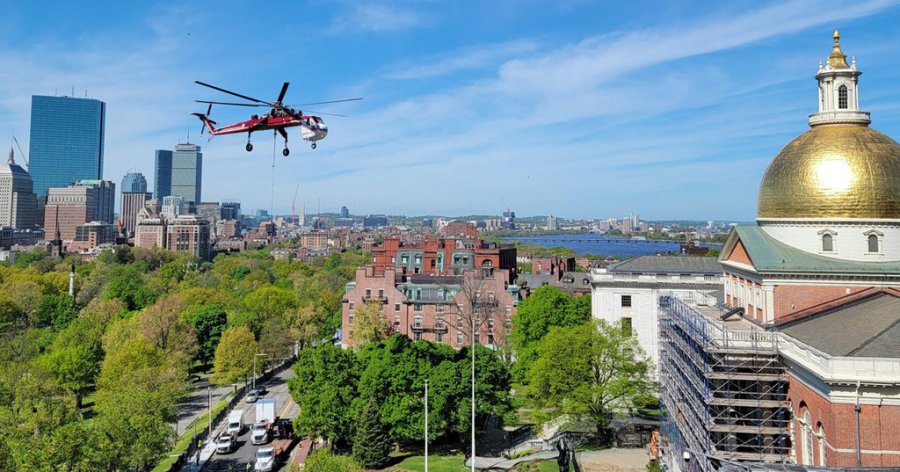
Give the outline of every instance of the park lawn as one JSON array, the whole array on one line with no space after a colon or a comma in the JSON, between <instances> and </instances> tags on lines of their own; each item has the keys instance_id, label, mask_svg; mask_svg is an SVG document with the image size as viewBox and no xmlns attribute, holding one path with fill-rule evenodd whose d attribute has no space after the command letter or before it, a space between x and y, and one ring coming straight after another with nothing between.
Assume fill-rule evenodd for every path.
<instances>
[{"instance_id":1,"label":"park lawn","mask_svg":"<svg viewBox=\"0 0 900 472\"><path fill-rule=\"evenodd\" d=\"M464 459L462 455L443 456L435 455L429 455L429 472L467 472L468 470L464 464ZM386 469L388 471L419 472L424 471L424 456L409 456L399 463Z\"/></svg>"},{"instance_id":2,"label":"park lawn","mask_svg":"<svg viewBox=\"0 0 900 472\"><path fill-rule=\"evenodd\" d=\"M464 460L462 455L445 456L429 455L429 472L468 472L469 470L464 464ZM424 471L424 456L412 456L406 458L399 463L386 469L386 471L419 472ZM539 462L541 472L558 472L558 466L554 460L545 460Z\"/></svg>"}]
</instances>

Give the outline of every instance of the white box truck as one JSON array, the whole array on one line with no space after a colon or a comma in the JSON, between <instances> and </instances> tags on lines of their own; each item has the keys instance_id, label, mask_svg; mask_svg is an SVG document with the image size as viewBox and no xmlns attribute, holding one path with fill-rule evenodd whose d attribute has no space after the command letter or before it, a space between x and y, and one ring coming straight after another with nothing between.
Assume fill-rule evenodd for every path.
<instances>
[{"instance_id":1,"label":"white box truck","mask_svg":"<svg viewBox=\"0 0 900 472\"><path fill-rule=\"evenodd\" d=\"M251 431L251 443L255 445L267 443L269 441L272 429L276 419L275 415L276 403L274 398L262 398L257 401L256 406L256 421L253 425Z\"/></svg>"},{"instance_id":2,"label":"white box truck","mask_svg":"<svg viewBox=\"0 0 900 472\"><path fill-rule=\"evenodd\" d=\"M229 414L227 428L227 432L233 432L237 435L240 435L243 429L243 422L242 418L245 410L240 409L236 409Z\"/></svg>"}]
</instances>

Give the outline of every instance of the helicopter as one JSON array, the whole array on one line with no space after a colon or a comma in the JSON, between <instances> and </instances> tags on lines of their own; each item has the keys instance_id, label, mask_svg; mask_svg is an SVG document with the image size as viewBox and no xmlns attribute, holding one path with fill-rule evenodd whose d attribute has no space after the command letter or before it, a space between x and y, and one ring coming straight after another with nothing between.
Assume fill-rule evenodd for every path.
<instances>
[{"instance_id":1,"label":"helicopter","mask_svg":"<svg viewBox=\"0 0 900 472\"><path fill-rule=\"evenodd\" d=\"M316 142L325 138L328 132L327 126L320 116L312 115L304 115L302 111L282 103L290 83L285 81L276 100L269 102L230 91L220 87L199 81L195 81L196 84L216 90L248 101L253 103L244 103L196 100L196 102L208 104L207 113L191 113L202 121L201 136L207 128L212 136L232 134L247 133L247 142L245 149L249 152L253 150L251 136L254 131L273 130L279 133L284 139L283 156L287 157L290 153L287 143L288 139L286 128L299 126L301 130L301 139L311 142L311 148L316 150ZM214 105L253 107L268 107L271 111L262 115L252 114L249 120L217 128L217 123L209 118ZM299 106L328 104L362 100L362 97L303 104ZM318 114L344 117L345 115L317 112L312 112Z\"/></svg>"}]
</instances>

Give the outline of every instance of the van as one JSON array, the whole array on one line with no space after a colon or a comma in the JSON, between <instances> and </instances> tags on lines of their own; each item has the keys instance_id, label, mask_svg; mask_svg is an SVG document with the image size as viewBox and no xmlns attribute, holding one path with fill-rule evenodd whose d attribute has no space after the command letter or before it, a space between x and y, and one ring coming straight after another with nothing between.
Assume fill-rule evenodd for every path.
<instances>
[{"instance_id":1,"label":"van","mask_svg":"<svg viewBox=\"0 0 900 472\"><path fill-rule=\"evenodd\" d=\"M240 435L243 429L243 422L242 418L245 410L239 409L232 411L229 415L228 419L227 430L229 432L233 432L237 435Z\"/></svg>"}]
</instances>

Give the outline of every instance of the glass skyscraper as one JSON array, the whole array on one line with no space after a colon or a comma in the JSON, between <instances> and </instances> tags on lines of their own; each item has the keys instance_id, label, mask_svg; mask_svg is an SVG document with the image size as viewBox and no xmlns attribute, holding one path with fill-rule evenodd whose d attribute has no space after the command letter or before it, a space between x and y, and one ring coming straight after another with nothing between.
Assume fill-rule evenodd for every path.
<instances>
[{"instance_id":1,"label":"glass skyscraper","mask_svg":"<svg viewBox=\"0 0 900 472\"><path fill-rule=\"evenodd\" d=\"M41 96L32 96L29 171L32 177L34 192L40 200L48 195L48 189L52 187L66 187L78 180L100 180L103 176L104 139L105 123L105 103L98 100L67 97Z\"/></svg>"},{"instance_id":2,"label":"glass skyscraper","mask_svg":"<svg viewBox=\"0 0 900 472\"><path fill-rule=\"evenodd\" d=\"M122 193L145 193L147 190L147 180L139 170L129 170L124 177L122 181L121 190Z\"/></svg>"},{"instance_id":3,"label":"glass skyscraper","mask_svg":"<svg viewBox=\"0 0 900 472\"><path fill-rule=\"evenodd\" d=\"M201 201L202 159L201 146L189 143L176 145L175 152L172 159L171 174L171 196L183 196L184 202L198 205Z\"/></svg>"},{"instance_id":4,"label":"glass skyscraper","mask_svg":"<svg viewBox=\"0 0 900 472\"><path fill-rule=\"evenodd\" d=\"M157 150L155 154L154 194L153 196L157 201L161 203L164 197L172 195L172 168L173 152L168 150Z\"/></svg>"}]
</instances>

